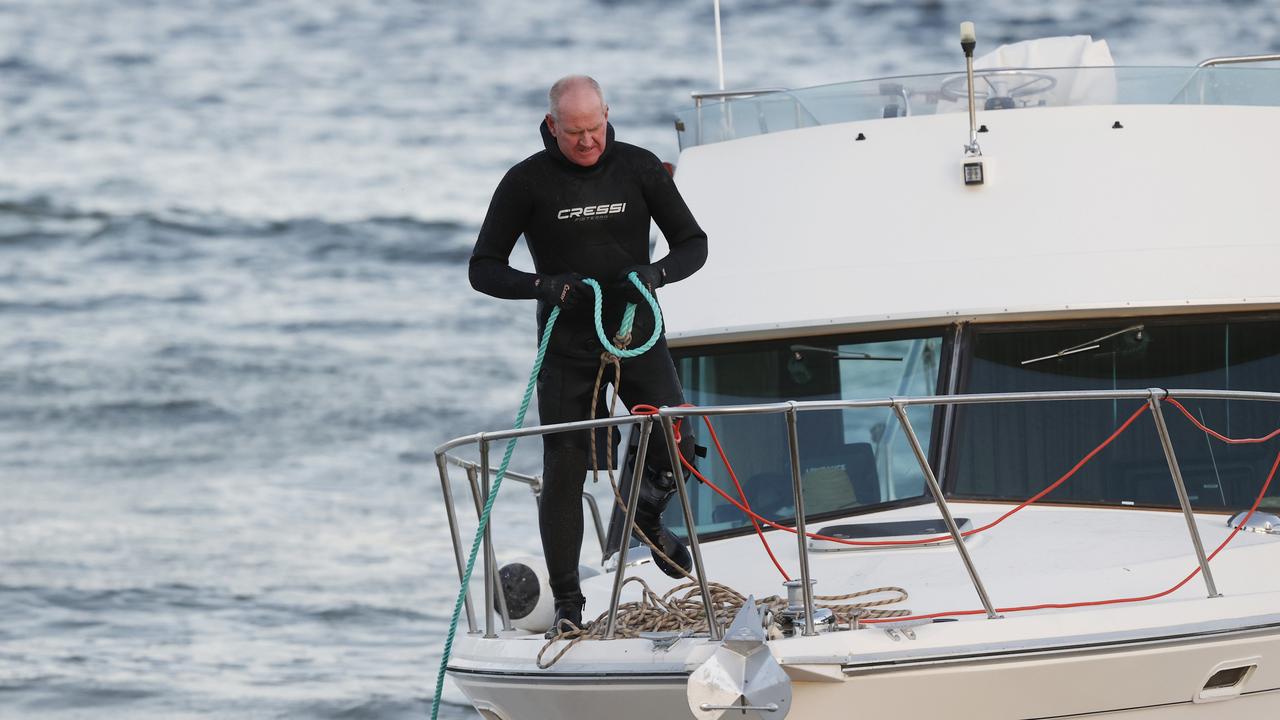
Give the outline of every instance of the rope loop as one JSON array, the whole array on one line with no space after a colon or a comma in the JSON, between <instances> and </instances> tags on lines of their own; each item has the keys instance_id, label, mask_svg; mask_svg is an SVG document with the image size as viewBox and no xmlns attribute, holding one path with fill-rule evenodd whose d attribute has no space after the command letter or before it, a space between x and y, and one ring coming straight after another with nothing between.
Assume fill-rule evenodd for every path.
<instances>
[{"instance_id":1,"label":"rope loop","mask_svg":"<svg viewBox=\"0 0 1280 720\"><path fill-rule=\"evenodd\" d=\"M584 278L584 282L595 291L594 302L594 321L596 333L601 344L611 355L621 358L630 358L639 356L653 347L661 336L663 329L663 323L661 311L654 297L643 284L635 272L630 272L626 278L637 288L648 304L654 316L654 330L651 336L645 343L634 349L619 348L609 341L604 331L602 318L603 310L603 291L599 283L591 278ZM619 337L630 337L637 305L627 302L618 334Z\"/></svg>"}]
</instances>

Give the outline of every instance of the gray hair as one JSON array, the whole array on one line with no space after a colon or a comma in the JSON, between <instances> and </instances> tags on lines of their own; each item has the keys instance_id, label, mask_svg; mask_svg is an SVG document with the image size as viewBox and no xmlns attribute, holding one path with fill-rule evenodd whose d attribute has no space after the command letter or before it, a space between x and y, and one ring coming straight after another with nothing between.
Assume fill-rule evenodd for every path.
<instances>
[{"instance_id":1,"label":"gray hair","mask_svg":"<svg viewBox=\"0 0 1280 720\"><path fill-rule=\"evenodd\" d=\"M583 85L589 86L599 97L602 109L606 106L602 89L598 82L589 76L581 75L568 75L556 81L549 91L549 112L555 120L559 121L559 106L562 96L570 90Z\"/></svg>"}]
</instances>

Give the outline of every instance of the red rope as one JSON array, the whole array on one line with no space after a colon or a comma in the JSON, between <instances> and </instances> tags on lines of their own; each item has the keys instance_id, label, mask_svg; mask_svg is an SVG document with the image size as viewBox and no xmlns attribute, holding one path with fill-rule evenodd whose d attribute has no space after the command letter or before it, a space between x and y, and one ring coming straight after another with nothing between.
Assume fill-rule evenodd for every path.
<instances>
[{"instance_id":1,"label":"red rope","mask_svg":"<svg viewBox=\"0 0 1280 720\"><path fill-rule=\"evenodd\" d=\"M742 487L735 472L730 464L718 438L711 426L709 418L705 417L703 419L719 455L726 467L742 501L742 507L751 520L757 534L770 558L786 581L790 582L791 578L786 572L774 554L768 541L764 535L756 514L751 509ZM686 461L683 464L692 469L691 465ZM702 480L700 474L698 479Z\"/></svg>"},{"instance_id":2,"label":"red rope","mask_svg":"<svg viewBox=\"0 0 1280 720\"><path fill-rule=\"evenodd\" d=\"M773 552L769 543L756 519L756 514L750 510L750 506L743 489L712 427L708 418L704 417L704 421L708 427L717 450L722 460L725 464L742 501L742 505L734 504L745 511L751 520L756 532L772 562L786 581L792 580ZM632 408L632 414L641 415L656 415L659 409L654 406L640 404ZM673 429L676 442L680 442L681 436L679 430L682 418L678 418L674 423ZM707 482L682 455L681 462L705 483ZM695 407L690 404L686 404L679 407Z\"/></svg>"},{"instance_id":3,"label":"red rope","mask_svg":"<svg viewBox=\"0 0 1280 720\"><path fill-rule=\"evenodd\" d=\"M1204 425L1196 418L1177 400L1173 398L1168 398L1164 401L1179 409L1194 425L1206 433L1215 438L1228 444L1249 444L1266 442L1280 434L1280 428L1278 428L1262 438L1251 438L1235 439L1229 438L1219 433Z\"/></svg>"},{"instance_id":4,"label":"red rope","mask_svg":"<svg viewBox=\"0 0 1280 720\"><path fill-rule=\"evenodd\" d=\"M1172 594L1183 587L1201 572L1199 565L1175 585L1163 591L1149 595L1141 596L1068 603L1047 603L1032 605L1001 608L996 608L997 613L1007 613L1047 609L1064 609L1139 602L1157 599ZM1234 527L1226 539L1207 557L1207 561L1212 561L1237 535L1256 511L1265 495L1280 465L1280 452L1278 452L1270 471L1259 493L1244 520L1238 525ZM863 620L864 623L896 622L914 620L923 620L943 617L985 614L986 610L966 610L964 611L948 611L922 615L916 615L896 618Z\"/></svg>"},{"instance_id":5,"label":"red rope","mask_svg":"<svg viewBox=\"0 0 1280 720\"><path fill-rule=\"evenodd\" d=\"M742 500L738 502L705 477L690 463L682 457L682 464L704 484L748 516L776 567L787 577L768 544L759 523L794 534L797 530L772 521L752 511L736 475L708 418L704 416L704 422ZM1062 476L1043 490L986 525L963 532L965 537L988 530L1041 499L1062 485L1131 426L1151 406L1144 402L1121 425ZM994 609L999 613L1007 613L1049 609L1065 609L1140 602L1158 599L1178 591L1198 575L1202 570L1197 566L1179 582L1164 591L1141 596L1063 603L1045 603ZM1228 546L1257 510L1280 466L1279 451L1269 473L1245 518L1207 558L1206 562L1211 561ZM857 541L806 532L805 537L854 546L906 546L939 542L951 539L949 535L906 541ZM1261 438L1232 439L1200 423L1177 399L1167 398L1167 402L1178 408L1194 425L1214 438L1229 444L1263 443L1280 435L1280 428ZM870 624L986 614L984 609L954 611L863 621ZM638 406L632 410L634 414L656 414L658 409L651 406Z\"/></svg>"},{"instance_id":6,"label":"red rope","mask_svg":"<svg viewBox=\"0 0 1280 720\"><path fill-rule=\"evenodd\" d=\"M966 531L961 535L966 537L992 528L1054 490L1076 474L1080 469L1124 432L1139 417L1150 408L1145 402L1128 419L1056 481L1034 496L986 525ZM912 540L858 541L806 532L806 537L851 546L909 546L936 543L951 540L950 534ZM750 517L774 528L795 534L797 529L777 523L755 513L747 506L739 503L697 471L692 465L685 461L684 465L701 481L711 489ZM718 450L721 446L709 421L704 419ZM731 475L737 478L722 450L721 455Z\"/></svg>"}]
</instances>

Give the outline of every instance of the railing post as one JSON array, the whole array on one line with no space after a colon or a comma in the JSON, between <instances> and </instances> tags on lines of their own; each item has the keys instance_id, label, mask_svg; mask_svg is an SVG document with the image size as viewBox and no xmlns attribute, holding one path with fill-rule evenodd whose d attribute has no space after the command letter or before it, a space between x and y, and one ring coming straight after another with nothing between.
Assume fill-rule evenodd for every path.
<instances>
[{"instance_id":1,"label":"railing post","mask_svg":"<svg viewBox=\"0 0 1280 720\"><path fill-rule=\"evenodd\" d=\"M490 561L492 554L492 546L491 527L485 525L483 538L485 554L484 573L485 631L484 638L492 639L497 637L494 627L494 609L493 605L494 569ZM490 466L489 451L489 442L482 433L479 439L483 496L486 503L488 496Z\"/></svg>"},{"instance_id":2,"label":"railing post","mask_svg":"<svg viewBox=\"0 0 1280 720\"><path fill-rule=\"evenodd\" d=\"M703 144L703 113L702 109L703 101L701 97L695 97L696 121L696 140L698 145Z\"/></svg>"},{"instance_id":3,"label":"railing post","mask_svg":"<svg viewBox=\"0 0 1280 720\"><path fill-rule=\"evenodd\" d=\"M1176 491L1208 593L1208 598L1221 597L1216 588L1195 519L1178 461L1171 440L1162 410L1161 398L1167 396L1167 391L1153 387L1149 392L1148 401L1160 440L1174 483Z\"/></svg>"},{"instance_id":4,"label":"railing post","mask_svg":"<svg viewBox=\"0 0 1280 720\"><path fill-rule=\"evenodd\" d=\"M460 583L465 575L465 563L455 510L447 466L448 462L446 454L442 453L436 453L436 461L442 485L443 500L450 529L451 538L455 554L455 558ZM474 634L477 630L475 617L469 587L464 593L464 601L469 631Z\"/></svg>"},{"instance_id":5,"label":"railing post","mask_svg":"<svg viewBox=\"0 0 1280 720\"><path fill-rule=\"evenodd\" d=\"M714 614L714 605L707 582L703 559L700 550L696 523L692 511L684 481L685 478L675 434L674 423L671 417L663 415L662 420L669 452L671 466L687 529L687 537L708 620L709 639L716 642L722 638L722 633Z\"/></svg>"},{"instance_id":6,"label":"railing post","mask_svg":"<svg viewBox=\"0 0 1280 720\"><path fill-rule=\"evenodd\" d=\"M493 591L496 596L497 603L504 630L513 630L506 602L505 595L502 589L500 577L497 573L496 559L491 546L486 543L486 563L494 568L493 581ZM483 507L488 498L489 490L489 484L486 480L482 486L477 477L479 471L472 465L467 465L466 471L475 501L478 521L483 513ZM485 539L489 538L487 527ZM490 575L486 574L486 582Z\"/></svg>"},{"instance_id":7,"label":"railing post","mask_svg":"<svg viewBox=\"0 0 1280 720\"><path fill-rule=\"evenodd\" d=\"M603 639L610 640L614 637L617 613L631 539L631 530L638 505L648 442L652 429L652 416L646 416L641 421L639 443L622 526L623 530L619 546L615 574L605 632Z\"/></svg>"},{"instance_id":8,"label":"railing post","mask_svg":"<svg viewBox=\"0 0 1280 720\"><path fill-rule=\"evenodd\" d=\"M602 553L604 553L607 542L601 514L596 500L589 492L583 491L582 499L585 501L592 516L593 522L597 535L599 545Z\"/></svg>"},{"instance_id":9,"label":"railing post","mask_svg":"<svg viewBox=\"0 0 1280 720\"><path fill-rule=\"evenodd\" d=\"M794 401L785 413L792 480L799 559L801 589L804 605L805 619L804 636L812 636L817 634L814 613L813 590L810 573L801 469L799 455L796 405Z\"/></svg>"},{"instance_id":10,"label":"railing post","mask_svg":"<svg viewBox=\"0 0 1280 720\"><path fill-rule=\"evenodd\" d=\"M893 408L907 436L909 442L924 475L927 483L962 559L989 619L996 619L1002 617L996 611L987 593L964 543L963 538L946 502L941 488L928 462L927 456L923 449L907 415L905 407L895 399Z\"/></svg>"}]
</instances>

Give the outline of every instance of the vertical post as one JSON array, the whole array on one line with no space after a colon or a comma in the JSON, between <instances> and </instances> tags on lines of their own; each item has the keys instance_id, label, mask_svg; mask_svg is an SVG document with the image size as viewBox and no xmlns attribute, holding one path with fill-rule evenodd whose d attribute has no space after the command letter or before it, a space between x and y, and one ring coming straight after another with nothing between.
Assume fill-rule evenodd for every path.
<instances>
[{"instance_id":1,"label":"vertical post","mask_svg":"<svg viewBox=\"0 0 1280 720\"><path fill-rule=\"evenodd\" d=\"M973 55L976 44L976 34L974 24L967 21L960 24L962 50L966 58L967 91L970 131L970 142L965 148L966 154L972 156L978 156L982 154L976 138L976 119L974 86Z\"/></svg>"},{"instance_id":2,"label":"vertical post","mask_svg":"<svg viewBox=\"0 0 1280 720\"><path fill-rule=\"evenodd\" d=\"M582 498L586 503L592 516L593 521L602 555L604 553L607 542L604 528L599 508L597 503L594 497L584 490Z\"/></svg>"},{"instance_id":3,"label":"vertical post","mask_svg":"<svg viewBox=\"0 0 1280 720\"><path fill-rule=\"evenodd\" d=\"M460 583L465 575L465 560L454 507L450 481L447 466L448 460L444 453L436 454L436 461L441 481L443 498L451 535ZM476 633L476 622L469 587L464 594L464 600L469 632Z\"/></svg>"},{"instance_id":4,"label":"vertical post","mask_svg":"<svg viewBox=\"0 0 1280 720\"><path fill-rule=\"evenodd\" d=\"M965 545L962 536L945 500L943 493L933 472L929 465L927 457L911 424L904 407L900 402L894 401L893 408L904 430L949 532L966 568L989 619L996 619L1002 617L997 614L981 580Z\"/></svg>"},{"instance_id":5,"label":"vertical post","mask_svg":"<svg viewBox=\"0 0 1280 720\"><path fill-rule=\"evenodd\" d=\"M513 630L506 604L505 595L502 590L500 577L497 573L496 559L490 546L486 545L486 562L494 568L493 583L493 591L496 597L499 614L502 620L504 630ZM483 505L488 500L489 486L488 482L483 483L483 490L478 479L478 470L473 466L468 466L466 469L476 506L478 520L483 513ZM486 529L486 539L488 534Z\"/></svg>"},{"instance_id":6,"label":"vertical post","mask_svg":"<svg viewBox=\"0 0 1280 720\"><path fill-rule=\"evenodd\" d=\"M966 57L966 68L968 83L968 109L970 129L970 142L966 149L974 152L978 146L976 135L976 118L975 101L973 85L973 57L970 55Z\"/></svg>"},{"instance_id":7,"label":"vertical post","mask_svg":"<svg viewBox=\"0 0 1280 720\"><path fill-rule=\"evenodd\" d=\"M643 478L643 472L648 442L652 428L652 416L646 416L641 421L641 429L635 464L630 486L617 558L615 574L605 632L603 640L613 640L616 626L616 618L631 539L631 531L638 504Z\"/></svg>"},{"instance_id":8,"label":"vertical post","mask_svg":"<svg viewBox=\"0 0 1280 720\"><path fill-rule=\"evenodd\" d=\"M1167 390L1152 388L1149 392L1149 403L1162 446L1174 483L1176 491L1208 593L1208 598L1221 597L1214 583L1182 475L1171 441L1162 411L1161 397L1167 395Z\"/></svg>"},{"instance_id":9,"label":"vertical post","mask_svg":"<svg viewBox=\"0 0 1280 720\"><path fill-rule=\"evenodd\" d=\"M484 639L492 639L497 637L494 628L494 617L493 598L494 576L493 568L489 560L492 555L492 541L490 528L486 525L483 536L485 555L484 577L485 627ZM484 501L487 502L488 496L490 465L489 450L489 443L482 433L479 440L481 463L481 483L483 490Z\"/></svg>"},{"instance_id":10,"label":"vertical post","mask_svg":"<svg viewBox=\"0 0 1280 720\"><path fill-rule=\"evenodd\" d=\"M699 146L703 143L703 113L702 108L703 102L703 98L699 96L695 97L696 123L696 141Z\"/></svg>"},{"instance_id":11,"label":"vertical post","mask_svg":"<svg viewBox=\"0 0 1280 720\"><path fill-rule=\"evenodd\" d=\"M677 491L679 496L687 530L687 537L708 620L709 639L716 642L722 638L721 629L717 623L714 612L714 605L707 582L703 559L700 550L696 523L692 511L684 481L684 474L672 418L664 415L662 420Z\"/></svg>"},{"instance_id":12,"label":"vertical post","mask_svg":"<svg viewBox=\"0 0 1280 720\"><path fill-rule=\"evenodd\" d=\"M814 613L813 593L809 563L802 481L799 457L796 403L792 400L790 409L785 413L792 478L800 572L801 589L804 605L805 621L804 636L812 636L817 634Z\"/></svg>"},{"instance_id":13,"label":"vertical post","mask_svg":"<svg viewBox=\"0 0 1280 720\"><path fill-rule=\"evenodd\" d=\"M714 0L714 14L718 73L719 89L723 91L725 88L725 78L723 56L723 49L721 25L720 0Z\"/></svg>"},{"instance_id":14,"label":"vertical post","mask_svg":"<svg viewBox=\"0 0 1280 720\"><path fill-rule=\"evenodd\" d=\"M947 382L945 390L945 395L954 395L958 392L960 359L966 322L958 321L953 324L950 360L947 365ZM950 443L957 410L956 406L950 402L943 406L942 413L942 429L940 435L940 444L938 456L940 458L939 485L948 478L948 459L950 455Z\"/></svg>"}]
</instances>

